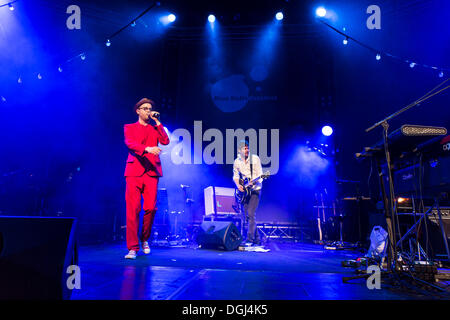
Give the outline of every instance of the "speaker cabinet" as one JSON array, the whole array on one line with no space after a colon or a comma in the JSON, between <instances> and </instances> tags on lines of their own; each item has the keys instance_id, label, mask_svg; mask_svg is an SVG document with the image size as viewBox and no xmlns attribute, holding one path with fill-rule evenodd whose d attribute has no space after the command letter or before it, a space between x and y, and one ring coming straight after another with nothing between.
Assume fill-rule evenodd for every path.
<instances>
[{"instance_id":1,"label":"speaker cabinet","mask_svg":"<svg viewBox=\"0 0 450 320\"><path fill-rule=\"evenodd\" d=\"M239 210L236 210L235 203L236 205L235 194L235 188L215 187L211 186L204 189L205 209L205 216L210 216L215 214L220 215L235 215L239 213Z\"/></svg>"},{"instance_id":2,"label":"speaker cabinet","mask_svg":"<svg viewBox=\"0 0 450 320\"><path fill-rule=\"evenodd\" d=\"M238 248L242 240L242 236L237 228L232 222L220 221L205 221L200 225L200 230L197 236L197 243L203 247L201 248L217 249L230 251L235 250Z\"/></svg>"},{"instance_id":3,"label":"speaker cabinet","mask_svg":"<svg viewBox=\"0 0 450 320\"><path fill-rule=\"evenodd\" d=\"M73 274L67 272L68 266L77 264L78 257L75 242L75 218L23 217L12 217L2 216L0 220L0 299L70 299L71 293L67 286L67 278Z\"/></svg>"}]
</instances>

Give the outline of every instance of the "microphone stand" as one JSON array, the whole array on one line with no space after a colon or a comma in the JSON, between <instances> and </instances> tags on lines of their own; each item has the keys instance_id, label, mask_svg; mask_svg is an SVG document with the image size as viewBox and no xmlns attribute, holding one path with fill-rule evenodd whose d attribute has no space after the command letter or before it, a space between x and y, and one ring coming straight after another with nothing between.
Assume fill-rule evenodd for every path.
<instances>
[{"instance_id":1,"label":"microphone stand","mask_svg":"<svg viewBox=\"0 0 450 320\"><path fill-rule=\"evenodd\" d=\"M389 127L388 121L396 117L415 106L437 94L449 88L450 86L445 87L437 92L431 93L450 79L448 78L419 99L385 118L365 130L367 133L382 125L383 131L383 138L389 184L389 199L386 199L387 196L383 190L384 201L385 205L385 215L387 224L389 241L390 253L388 256L388 271L399 271L400 267L398 261L396 246L396 234L397 228L395 216L396 212L394 187L392 177L392 168L391 157L389 149L388 133Z\"/></svg>"},{"instance_id":2,"label":"microphone stand","mask_svg":"<svg viewBox=\"0 0 450 320\"><path fill-rule=\"evenodd\" d=\"M365 130L367 133L380 126L383 126L383 139L388 172L389 186L389 200L386 192L381 165L377 158L377 165L379 174L380 186L382 194L388 231L389 245L390 250L389 251L387 264L388 269L385 273L383 270L382 274L392 275L396 275L398 271L401 271L398 261L395 237L396 226L395 224L397 220L393 220L392 218L396 211L394 204L395 195L392 177L392 171L391 158L389 150L388 133L389 125L388 121L396 117L406 111L437 94L449 88L450 85L433 93L432 92L441 86L450 79L448 78L419 99L371 126ZM367 278L372 274L366 273L358 276L344 277L342 279L344 283L354 279ZM435 288L440 288L429 283L426 283ZM399 277L397 277L397 282L402 283ZM412 278L412 276L406 273L404 274Z\"/></svg>"}]
</instances>

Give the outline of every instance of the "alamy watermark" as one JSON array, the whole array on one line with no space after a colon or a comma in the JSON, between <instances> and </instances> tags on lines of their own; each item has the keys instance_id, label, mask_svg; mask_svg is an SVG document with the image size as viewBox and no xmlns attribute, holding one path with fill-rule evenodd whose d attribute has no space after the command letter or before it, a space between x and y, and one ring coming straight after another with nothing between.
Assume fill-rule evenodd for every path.
<instances>
[{"instance_id":1,"label":"alamy watermark","mask_svg":"<svg viewBox=\"0 0 450 320\"><path fill-rule=\"evenodd\" d=\"M377 5L371 5L367 8L366 13L371 15L366 19L366 25L369 30L377 29L381 29L381 10L379 6Z\"/></svg>"},{"instance_id":2,"label":"alamy watermark","mask_svg":"<svg viewBox=\"0 0 450 320\"><path fill-rule=\"evenodd\" d=\"M71 275L67 277L66 284L66 285L69 290L77 289L81 289L81 270L79 266L77 265L71 265L67 267L66 273Z\"/></svg>"},{"instance_id":3,"label":"alamy watermark","mask_svg":"<svg viewBox=\"0 0 450 320\"><path fill-rule=\"evenodd\" d=\"M367 278L366 282L367 288L370 290L377 289L381 289L381 274L380 267L376 265L370 265L367 269L367 274L372 274Z\"/></svg>"},{"instance_id":4,"label":"alamy watermark","mask_svg":"<svg viewBox=\"0 0 450 320\"><path fill-rule=\"evenodd\" d=\"M69 30L80 29L81 29L81 10L79 6L75 5L71 5L67 7L66 13L71 15L67 18L66 23L66 25Z\"/></svg>"},{"instance_id":5,"label":"alamy watermark","mask_svg":"<svg viewBox=\"0 0 450 320\"><path fill-rule=\"evenodd\" d=\"M248 141L249 149L250 153L258 155L264 168L270 171L272 175L276 174L279 169L279 129L257 129L250 128L245 131L242 129L226 129L224 134L219 129L211 128L203 132L203 126L202 121L194 121L193 134L193 139L190 130L182 128L178 128L171 133L171 137L172 143L176 143L170 152L171 161L175 164L233 164L238 146L243 141ZM203 148L203 142L209 143Z\"/></svg>"}]
</instances>

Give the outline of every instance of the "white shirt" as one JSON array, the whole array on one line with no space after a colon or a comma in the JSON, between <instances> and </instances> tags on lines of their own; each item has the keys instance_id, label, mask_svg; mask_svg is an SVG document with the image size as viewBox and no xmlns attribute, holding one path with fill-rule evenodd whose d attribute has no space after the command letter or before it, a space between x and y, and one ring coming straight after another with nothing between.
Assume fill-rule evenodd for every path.
<instances>
[{"instance_id":1,"label":"white shirt","mask_svg":"<svg viewBox=\"0 0 450 320\"><path fill-rule=\"evenodd\" d=\"M238 156L235 160L233 166L233 180L238 180L240 177L239 172L242 174L243 178L246 177L250 179L253 179L263 174L261 162L259 157L253 154L245 160L244 160L239 153ZM263 179L261 178L255 182L253 190L260 190L262 187L262 183ZM253 171L251 176L250 167L250 157L252 163Z\"/></svg>"}]
</instances>

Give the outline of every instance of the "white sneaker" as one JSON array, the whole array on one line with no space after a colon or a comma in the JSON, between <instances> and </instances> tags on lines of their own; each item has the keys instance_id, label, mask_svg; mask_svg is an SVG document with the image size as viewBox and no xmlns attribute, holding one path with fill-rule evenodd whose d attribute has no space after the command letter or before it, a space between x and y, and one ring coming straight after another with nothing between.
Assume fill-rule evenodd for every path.
<instances>
[{"instance_id":1,"label":"white sneaker","mask_svg":"<svg viewBox=\"0 0 450 320\"><path fill-rule=\"evenodd\" d=\"M142 242L143 253L144 252L146 254L150 254L151 250L149 246L147 241L146 241Z\"/></svg>"},{"instance_id":2,"label":"white sneaker","mask_svg":"<svg viewBox=\"0 0 450 320\"><path fill-rule=\"evenodd\" d=\"M125 259L136 259L136 251L132 250L131 249L127 255L125 255Z\"/></svg>"}]
</instances>

